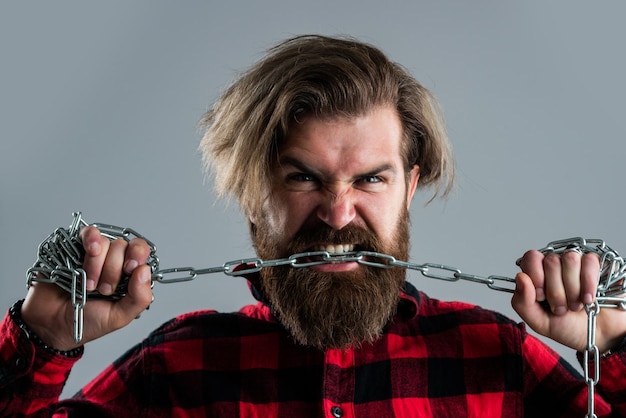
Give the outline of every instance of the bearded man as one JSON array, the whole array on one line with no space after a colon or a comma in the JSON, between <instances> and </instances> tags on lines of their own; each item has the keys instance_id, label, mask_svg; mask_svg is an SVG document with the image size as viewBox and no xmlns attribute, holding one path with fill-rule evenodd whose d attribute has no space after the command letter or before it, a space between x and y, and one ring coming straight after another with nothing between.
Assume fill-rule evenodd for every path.
<instances>
[{"instance_id":1,"label":"bearded man","mask_svg":"<svg viewBox=\"0 0 626 418\"><path fill-rule=\"evenodd\" d=\"M187 313L163 325L113 364L72 399L59 401L62 384L84 348L72 339L72 300L54 284L36 282L2 321L0 352L0 411L21 416L77 415L112 416L318 417L465 416L496 417L583 416L587 410L587 384L563 359L516 323L499 314L464 303L433 300L407 282L404 269L382 264L391 257L407 261L409 244L409 207L417 188L433 187L435 196L448 194L454 177L451 152L436 99L401 66L390 61L379 49L353 39L302 35L280 43L228 88L202 120L206 130L200 146L219 193L235 197L245 214L256 251L262 260L294 258L293 266L277 265L246 276L259 303L228 315L207 311ZM512 305L535 331L581 352L586 346L587 317L582 305L593 303L600 263L595 254L544 255L532 250L523 256ZM143 239L110 241L95 227L84 227L80 233L86 254L83 263L88 291L111 296L125 274L130 276L126 295L118 300L94 300L85 307L84 343L126 325L151 303L149 247ZM598 315L596 343L601 353L602 376L594 402L597 416L625 416L626 316L616 310Z\"/></svg>"}]
</instances>

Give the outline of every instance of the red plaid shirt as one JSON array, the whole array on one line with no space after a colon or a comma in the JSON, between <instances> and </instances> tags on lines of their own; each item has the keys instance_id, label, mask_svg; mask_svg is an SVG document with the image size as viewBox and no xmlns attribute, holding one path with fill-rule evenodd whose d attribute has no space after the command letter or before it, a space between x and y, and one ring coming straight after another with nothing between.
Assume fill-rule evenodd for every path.
<instances>
[{"instance_id":1,"label":"red plaid shirt","mask_svg":"<svg viewBox=\"0 0 626 418\"><path fill-rule=\"evenodd\" d=\"M180 316L165 324L111 365L71 400L57 401L65 380L76 359L52 354L32 344L7 315L0 327L0 416L24 416L155 417L160 416L237 417L482 417L584 417L587 410L586 386L580 375L553 351L526 332L524 327L496 313L467 304L430 299L407 283L397 313L379 340L359 348L321 351L295 344L264 303L245 307L237 313L224 314L211 311L194 312ZM603 359L596 408L598 416L626 416L626 354L615 354Z\"/></svg>"}]
</instances>

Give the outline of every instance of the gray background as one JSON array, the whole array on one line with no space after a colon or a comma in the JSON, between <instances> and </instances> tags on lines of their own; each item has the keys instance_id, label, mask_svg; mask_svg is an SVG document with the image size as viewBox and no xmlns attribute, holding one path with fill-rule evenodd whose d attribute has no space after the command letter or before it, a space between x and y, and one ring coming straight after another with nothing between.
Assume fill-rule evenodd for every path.
<instances>
[{"instance_id":1,"label":"gray background","mask_svg":"<svg viewBox=\"0 0 626 418\"><path fill-rule=\"evenodd\" d=\"M459 182L449 201L424 206L428 193L417 198L412 208L412 261L451 264L469 273L515 275L514 261L527 249L543 247L548 241L575 236L602 238L618 250L626 251L622 218L622 174L626 61L624 51L626 5L622 2L545 1L391 2L353 0L305 2L301 1L227 2L208 1L4 2L0 6L0 301L3 310L25 295L24 273L34 260L38 243L58 226L69 226L72 211L81 210L88 221L130 226L158 243L161 266L218 266L225 261L253 255L245 224L235 204L216 203L210 185L202 180L196 122L224 88L269 47L288 36L305 33L350 34L377 45L408 68L441 99L457 159ZM87 346L85 357L74 370L63 395L72 394L111 361L171 316L203 307L229 312L252 300L243 280L218 274L179 285L155 285L156 300L151 310L125 329ZM475 284L434 282L411 272L410 280L433 297L464 300L516 316L509 307L509 296ZM560 350L570 359L575 358L568 350Z\"/></svg>"}]
</instances>

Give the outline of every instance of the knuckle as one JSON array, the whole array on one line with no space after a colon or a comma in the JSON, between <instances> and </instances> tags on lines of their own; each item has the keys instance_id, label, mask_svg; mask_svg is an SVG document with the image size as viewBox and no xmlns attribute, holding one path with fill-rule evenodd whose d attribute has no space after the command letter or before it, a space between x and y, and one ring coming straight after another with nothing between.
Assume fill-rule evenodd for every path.
<instances>
[{"instance_id":1,"label":"knuckle","mask_svg":"<svg viewBox=\"0 0 626 418\"><path fill-rule=\"evenodd\" d=\"M134 237L130 242L131 245L144 246L148 246L148 244L146 240L142 238L138 237Z\"/></svg>"},{"instance_id":2,"label":"knuckle","mask_svg":"<svg viewBox=\"0 0 626 418\"><path fill-rule=\"evenodd\" d=\"M570 252L566 252L561 255L561 260L566 263L579 263L581 258L581 257L578 253L571 251Z\"/></svg>"},{"instance_id":3,"label":"knuckle","mask_svg":"<svg viewBox=\"0 0 626 418\"><path fill-rule=\"evenodd\" d=\"M529 250L525 252L520 261L520 267L525 271L531 268L540 264L544 256L542 253L536 250Z\"/></svg>"},{"instance_id":4,"label":"knuckle","mask_svg":"<svg viewBox=\"0 0 626 418\"><path fill-rule=\"evenodd\" d=\"M140 250L145 249L143 248L148 249L149 247L146 241L140 238L134 238L129 242L129 246L134 249L138 249Z\"/></svg>"},{"instance_id":5,"label":"knuckle","mask_svg":"<svg viewBox=\"0 0 626 418\"><path fill-rule=\"evenodd\" d=\"M557 266L561 264L561 259L559 255L555 253L551 253L551 254L546 255L543 260L543 264L548 267L552 267L552 268Z\"/></svg>"},{"instance_id":6,"label":"knuckle","mask_svg":"<svg viewBox=\"0 0 626 418\"><path fill-rule=\"evenodd\" d=\"M128 245L127 241L121 238L118 238L110 242L110 247L112 251L124 251L128 246Z\"/></svg>"},{"instance_id":7,"label":"knuckle","mask_svg":"<svg viewBox=\"0 0 626 418\"><path fill-rule=\"evenodd\" d=\"M599 266L600 262L600 257L597 253L590 252L585 254L582 257L582 262L586 264L588 264L592 266Z\"/></svg>"},{"instance_id":8,"label":"knuckle","mask_svg":"<svg viewBox=\"0 0 626 418\"><path fill-rule=\"evenodd\" d=\"M145 240L138 238L130 242L130 247L131 255L142 259L147 258L151 251L151 248Z\"/></svg>"},{"instance_id":9,"label":"knuckle","mask_svg":"<svg viewBox=\"0 0 626 418\"><path fill-rule=\"evenodd\" d=\"M525 252L523 257L529 260L530 261L534 261L541 260L544 256L540 251L533 249L532 249Z\"/></svg>"}]
</instances>

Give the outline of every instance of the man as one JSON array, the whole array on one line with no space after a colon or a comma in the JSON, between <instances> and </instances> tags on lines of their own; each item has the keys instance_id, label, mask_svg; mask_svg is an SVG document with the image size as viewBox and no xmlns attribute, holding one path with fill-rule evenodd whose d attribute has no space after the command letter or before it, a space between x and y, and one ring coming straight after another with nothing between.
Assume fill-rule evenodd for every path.
<instances>
[{"instance_id":1,"label":"man","mask_svg":"<svg viewBox=\"0 0 626 418\"><path fill-rule=\"evenodd\" d=\"M0 329L0 410L6 415L31 416L251 416L276 417L505 416L584 416L587 411L587 388L583 379L554 352L525 332L525 328L498 314L465 303L432 300L406 282L403 268L386 269L336 260L303 268L268 267L246 276L259 303L229 315L209 311L188 313L167 323L125 354L71 400L57 401L63 382L83 350L72 338L73 309L67 293L52 284L36 283L5 317ZM236 197L249 223L252 240L260 258L267 261L297 254L302 264L320 259L310 252L325 251L335 255L355 251L378 252L406 261L409 247L409 207L417 187L433 186L436 194L449 192L454 176L452 158L435 99L400 66L391 62L378 49L351 39L301 36L280 43L230 87L203 120L207 128L201 146L207 167L214 172L218 193ZM513 306L534 330L580 352L587 346L587 316L582 305L593 303L600 266L597 255L571 252L546 256L531 250L521 260ZM142 239L109 241L93 226L79 232L86 252L83 263L88 290L111 296L123 275L130 275L126 296L116 301L92 300L85 307L84 343L127 325L151 303L149 247ZM598 416L626 416L625 360L626 315L617 310L603 310L597 319L596 343L603 356L595 406Z\"/></svg>"}]
</instances>

